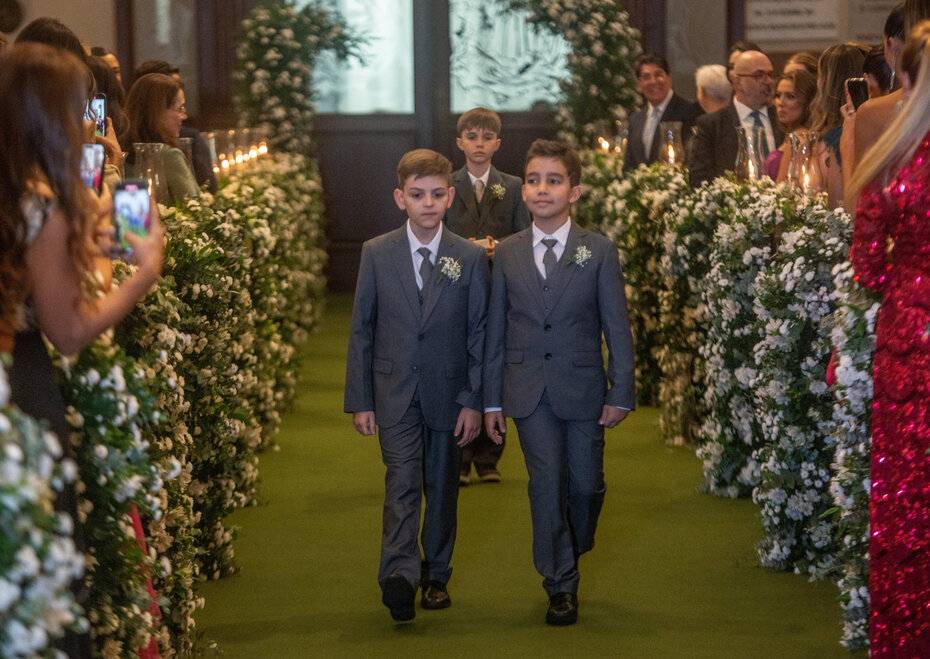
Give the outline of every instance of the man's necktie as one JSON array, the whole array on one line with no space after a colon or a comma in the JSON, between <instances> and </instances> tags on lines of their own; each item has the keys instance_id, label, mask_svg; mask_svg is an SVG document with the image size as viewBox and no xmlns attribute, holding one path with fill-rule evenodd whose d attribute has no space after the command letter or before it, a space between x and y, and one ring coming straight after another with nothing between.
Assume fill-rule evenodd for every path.
<instances>
[{"instance_id":1,"label":"man's necktie","mask_svg":"<svg viewBox=\"0 0 930 659\"><path fill-rule=\"evenodd\" d=\"M423 295L432 282L431 280L434 266L430 260L431 250L427 247L422 247L417 250L423 257L419 270L419 272L422 282L421 293L421 303Z\"/></svg>"},{"instance_id":2,"label":"man's necktie","mask_svg":"<svg viewBox=\"0 0 930 659\"><path fill-rule=\"evenodd\" d=\"M479 179L474 182L474 186L475 196L478 203L482 201L484 190L485 192L485 184Z\"/></svg>"},{"instance_id":3,"label":"man's necktie","mask_svg":"<svg viewBox=\"0 0 930 659\"><path fill-rule=\"evenodd\" d=\"M545 238L541 241L546 247L546 251L543 256L542 260L545 272L546 280L555 271L557 260L553 247L557 244L557 240L553 238Z\"/></svg>"},{"instance_id":4,"label":"man's necktie","mask_svg":"<svg viewBox=\"0 0 930 659\"><path fill-rule=\"evenodd\" d=\"M766 133L764 125L762 121L760 111L757 110L750 113L754 120L753 124L755 137L758 145L758 152L760 153L762 160L765 160L769 154L769 147Z\"/></svg>"}]
</instances>

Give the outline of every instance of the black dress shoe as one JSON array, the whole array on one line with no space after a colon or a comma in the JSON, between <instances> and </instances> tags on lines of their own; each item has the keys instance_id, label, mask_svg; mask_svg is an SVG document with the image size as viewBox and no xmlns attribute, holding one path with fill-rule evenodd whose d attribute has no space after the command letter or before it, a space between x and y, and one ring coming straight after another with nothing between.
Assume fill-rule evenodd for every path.
<instances>
[{"instance_id":1,"label":"black dress shoe","mask_svg":"<svg viewBox=\"0 0 930 659\"><path fill-rule=\"evenodd\" d=\"M576 593L561 592L550 596L548 609L546 615L546 624L557 626L564 626L573 624L577 621L578 613L578 603Z\"/></svg>"},{"instance_id":2,"label":"black dress shoe","mask_svg":"<svg viewBox=\"0 0 930 659\"><path fill-rule=\"evenodd\" d=\"M382 587L383 592L382 597L383 604L389 608L392 618L396 621L407 621L413 619L415 615L415 588L403 577L393 573L385 581Z\"/></svg>"},{"instance_id":3,"label":"black dress shoe","mask_svg":"<svg viewBox=\"0 0 930 659\"><path fill-rule=\"evenodd\" d=\"M451 599L447 591L446 585L438 581L430 580L422 584L422 588L421 605L423 609L434 610L448 608L451 604Z\"/></svg>"}]
</instances>

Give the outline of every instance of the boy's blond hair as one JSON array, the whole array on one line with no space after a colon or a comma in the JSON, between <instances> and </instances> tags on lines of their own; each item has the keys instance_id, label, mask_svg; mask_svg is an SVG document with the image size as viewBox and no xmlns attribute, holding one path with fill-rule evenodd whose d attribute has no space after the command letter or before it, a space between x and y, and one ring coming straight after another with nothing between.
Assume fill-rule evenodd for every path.
<instances>
[{"instance_id":1,"label":"boy's blond hair","mask_svg":"<svg viewBox=\"0 0 930 659\"><path fill-rule=\"evenodd\" d=\"M499 115L495 112L489 109L481 107L477 107L470 110L461 115L457 123L457 135L461 136L463 132L472 129L480 129L489 130L499 137L501 132L501 120Z\"/></svg>"},{"instance_id":2,"label":"boy's blond hair","mask_svg":"<svg viewBox=\"0 0 930 659\"><path fill-rule=\"evenodd\" d=\"M408 152L402 157L398 165L397 172L399 188L403 191L406 180L412 175L417 179L429 176L440 176L445 180L446 184L451 186L451 173L452 169L451 162L444 156L430 149L417 149Z\"/></svg>"}]
</instances>

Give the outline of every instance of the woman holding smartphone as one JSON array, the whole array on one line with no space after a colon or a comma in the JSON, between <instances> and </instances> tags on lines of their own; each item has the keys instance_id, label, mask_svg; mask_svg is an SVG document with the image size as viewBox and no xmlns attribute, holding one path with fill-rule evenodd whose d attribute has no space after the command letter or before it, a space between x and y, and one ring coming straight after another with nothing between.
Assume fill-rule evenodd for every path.
<instances>
[{"instance_id":1,"label":"woman holding smartphone","mask_svg":"<svg viewBox=\"0 0 930 659\"><path fill-rule=\"evenodd\" d=\"M173 204L177 198L197 197L200 191L189 163L181 150L177 148L181 124L186 115L185 97L182 85L177 79L166 75L154 73L145 75L136 80L129 92L125 108L129 121L129 127L125 134L119 137L119 142L127 146L137 143L161 143L161 162L167 190L159 193L157 201L164 204ZM135 175L143 179L147 173L139 169L140 163L133 162L130 169Z\"/></svg>"},{"instance_id":2,"label":"woman holding smartphone","mask_svg":"<svg viewBox=\"0 0 930 659\"><path fill-rule=\"evenodd\" d=\"M0 98L5 99L4 119L0 124L0 352L11 352L13 360L9 372L12 401L27 413L48 423L68 452L68 430L62 396L55 383L52 366L42 335L64 354L72 354L90 343L95 337L121 320L148 291L160 273L164 248L162 230L153 205L148 236L130 238L138 267L135 273L118 288L101 292L94 261L104 253L97 241L101 224L108 221L113 199L106 190L99 198L83 184L80 171L84 130L83 119L86 97L86 67L70 53L37 43L19 43L0 55ZM90 656L86 637L68 637L65 649L69 656ZM74 490L62 494L59 505L77 520ZM75 523L75 542L83 550L79 526Z\"/></svg>"}]
</instances>

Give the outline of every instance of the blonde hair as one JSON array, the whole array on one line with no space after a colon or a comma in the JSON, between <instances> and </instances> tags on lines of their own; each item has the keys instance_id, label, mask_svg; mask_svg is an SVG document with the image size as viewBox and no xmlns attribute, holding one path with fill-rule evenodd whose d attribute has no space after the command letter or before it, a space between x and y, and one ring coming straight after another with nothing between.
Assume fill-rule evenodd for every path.
<instances>
[{"instance_id":1,"label":"blonde hair","mask_svg":"<svg viewBox=\"0 0 930 659\"><path fill-rule=\"evenodd\" d=\"M909 34L902 56L902 67L913 83L913 88L902 110L876 143L864 154L855 170L845 197L846 207L853 210L856 206L861 190L873 181L878 183L883 187L891 181L892 176L909 162L919 144L930 131L930 42L930 19L917 24Z\"/></svg>"}]
</instances>

